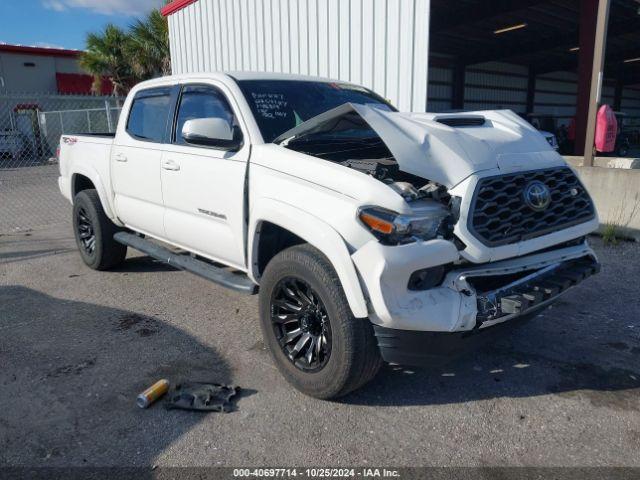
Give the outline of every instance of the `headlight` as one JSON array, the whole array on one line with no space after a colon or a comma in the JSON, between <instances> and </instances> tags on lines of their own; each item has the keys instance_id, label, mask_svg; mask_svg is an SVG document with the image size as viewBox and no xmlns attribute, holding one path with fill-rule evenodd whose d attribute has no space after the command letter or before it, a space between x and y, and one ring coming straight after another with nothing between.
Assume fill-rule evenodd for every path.
<instances>
[{"instance_id":1,"label":"headlight","mask_svg":"<svg viewBox=\"0 0 640 480\"><path fill-rule=\"evenodd\" d=\"M361 207L358 212L358 218L382 243L390 245L402 244L420 240L429 240L437 237L446 223L450 215L447 211L442 208L429 205L410 215L404 215L379 207Z\"/></svg>"}]
</instances>

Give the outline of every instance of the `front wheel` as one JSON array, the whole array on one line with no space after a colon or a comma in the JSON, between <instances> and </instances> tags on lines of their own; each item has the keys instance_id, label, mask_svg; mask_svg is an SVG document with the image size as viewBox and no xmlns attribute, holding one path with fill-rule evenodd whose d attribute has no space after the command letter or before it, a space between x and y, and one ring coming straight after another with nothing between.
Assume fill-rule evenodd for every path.
<instances>
[{"instance_id":1,"label":"front wheel","mask_svg":"<svg viewBox=\"0 0 640 480\"><path fill-rule=\"evenodd\" d=\"M362 386L375 376L382 363L369 319L360 319L353 317L337 274L325 256L315 248L307 244L290 247L276 255L266 267L260 286L260 314L263 337L279 370L288 382L303 393L317 398L328 399L344 395Z\"/></svg>"},{"instance_id":2,"label":"front wheel","mask_svg":"<svg viewBox=\"0 0 640 480\"><path fill-rule=\"evenodd\" d=\"M123 262L126 256L127 247L115 241L112 236L120 230L106 215L96 190L90 189L81 191L75 196L73 204L73 224L76 243L84 263L91 268L97 270L106 270Z\"/></svg>"}]
</instances>

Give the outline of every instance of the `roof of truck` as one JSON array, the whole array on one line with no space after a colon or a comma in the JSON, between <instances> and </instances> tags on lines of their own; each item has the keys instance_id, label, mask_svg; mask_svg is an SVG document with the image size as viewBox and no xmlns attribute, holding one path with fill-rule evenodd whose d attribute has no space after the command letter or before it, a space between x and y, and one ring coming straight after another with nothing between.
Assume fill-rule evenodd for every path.
<instances>
[{"instance_id":1,"label":"roof of truck","mask_svg":"<svg viewBox=\"0 0 640 480\"><path fill-rule=\"evenodd\" d=\"M263 72L254 72L239 71L235 72L227 72L226 74L238 80L292 80L305 81L328 82L337 82L338 80L327 78L314 76L294 74Z\"/></svg>"},{"instance_id":2,"label":"roof of truck","mask_svg":"<svg viewBox=\"0 0 640 480\"><path fill-rule=\"evenodd\" d=\"M224 81L230 78L241 81L246 80L287 80L325 82L334 82L349 83L334 79L312 76L294 74L263 72L255 72L232 71L228 72L201 72L168 76L158 78L142 82L142 84L150 86L154 84L165 83L168 81L181 81L207 78L220 80Z\"/></svg>"}]
</instances>

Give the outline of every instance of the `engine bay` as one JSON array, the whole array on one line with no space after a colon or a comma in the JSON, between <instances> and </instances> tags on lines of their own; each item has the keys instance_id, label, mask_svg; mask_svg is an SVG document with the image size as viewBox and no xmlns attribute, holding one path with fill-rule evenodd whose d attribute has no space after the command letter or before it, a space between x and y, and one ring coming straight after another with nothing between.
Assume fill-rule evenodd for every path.
<instances>
[{"instance_id":1,"label":"engine bay","mask_svg":"<svg viewBox=\"0 0 640 480\"><path fill-rule=\"evenodd\" d=\"M447 206L450 200L446 187L439 184L401 170L399 163L377 133L354 111L323 124L321 128L314 129L301 136L292 138L283 143L286 148L318 158L324 159L366 174L387 185L409 202L424 199L431 199Z\"/></svg>"}]
</instances>

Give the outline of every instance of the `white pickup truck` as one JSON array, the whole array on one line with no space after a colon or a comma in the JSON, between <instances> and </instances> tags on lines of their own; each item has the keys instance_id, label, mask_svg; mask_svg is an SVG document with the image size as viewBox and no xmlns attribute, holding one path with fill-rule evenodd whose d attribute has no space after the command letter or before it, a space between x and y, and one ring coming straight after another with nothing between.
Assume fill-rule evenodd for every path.
<instances>
[{"instance_id":1,"label":"white pickup truck","mask_svg":"<svg viewBox=\"0 0 640 480\"><path fill-rule=\"evenodd\" d=\"M367 88L343 82L299 76L246 73L210 73L162 78L138 84L126 98L115 135L63 135L61 140L59 188L73 204L73 227L82 259L92 269L105 270L124 261L128 246L242 293L259 293L260 319L265 342L284 377L302 392L320 398L334 398L356 389L374 377L383 361L420 366L461 353L468 345L523 322L600 268L585 236L599 225L593 202L574 172L531 125L510 111L439 114L403 114Z\"/></svg>"}]
</instances>

